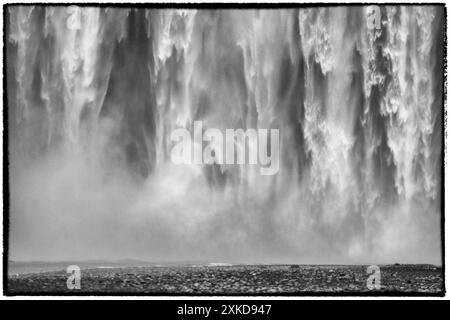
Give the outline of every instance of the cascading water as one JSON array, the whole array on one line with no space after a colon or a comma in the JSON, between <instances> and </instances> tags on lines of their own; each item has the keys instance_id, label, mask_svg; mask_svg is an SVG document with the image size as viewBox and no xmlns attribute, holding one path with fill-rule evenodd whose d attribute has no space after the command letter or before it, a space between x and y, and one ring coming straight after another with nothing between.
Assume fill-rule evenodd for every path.
<instances>
[{"instance_id":1,"label":"cascading water","mask_svg":"<svg viewBox=\"0 0 450 320\"><path fill-rule=\"evenodd\" d=\"M365 7L308 8L273 10L173 10L79 7L12 6L7 15L7 80L11 201L10 212L10 259L142 258L148 260L220 260L254 262L345 263L422 262L441 263L440 231L443 100L444 7L380 6L381 29L369 29ZM193 130L193 121L202 121L205 128L280 128L280 167L277 175L263 176L255 165L223 165L221 170L227 174L221 189L211 185L202 165L176 165L171 162L171 132L179 127Z\"/></svg>"}]
</instances>

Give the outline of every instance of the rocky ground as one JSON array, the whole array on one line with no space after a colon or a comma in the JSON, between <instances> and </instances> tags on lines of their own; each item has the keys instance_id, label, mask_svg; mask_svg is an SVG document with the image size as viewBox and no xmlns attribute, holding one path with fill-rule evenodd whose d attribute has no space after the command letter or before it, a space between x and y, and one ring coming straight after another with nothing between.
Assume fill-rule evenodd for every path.
<instances>
[{"instance_id":1,"label":"rocky ground","mask_svg":"<svg viewBox=\"0 0 450 320\"><path fill-rule=\"evenodd\" d=\"M237 294L266 295L318 293L328 293L332 292L357 294L367 292L374 292L367 287L367 266L259 265L237 265L233 266L199 266L135 267L100 269L81 269L81 290L68 290L67 285L68 274L64 271L9 275L8 280L8 290L10 294L57 293L120 293L175 294L205 294L228 295ZM381 273L379 292L404 293L439 293L443 291L443 273L442 268L429 265L380 265Z\"/></svg>"}]
</instances>

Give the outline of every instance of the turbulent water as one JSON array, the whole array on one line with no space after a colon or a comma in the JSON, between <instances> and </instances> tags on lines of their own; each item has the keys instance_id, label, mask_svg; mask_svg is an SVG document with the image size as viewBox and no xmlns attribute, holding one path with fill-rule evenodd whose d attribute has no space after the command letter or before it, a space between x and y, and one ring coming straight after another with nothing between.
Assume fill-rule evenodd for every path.
<instances>
[{"instance_id":1,"label":"turbulent water","mask_svg":"<svg viewBox=\"0 0 450 320\"><path fill-rule=\"evenodd\" d=\"M7 77L10 178L10 259L38 260L55 259L124 258L172 261L179 260L322 263L413 262L441 263L440 228L443 113L443 85L444 7L380 6L380 28L371 28L365 7L302 8L277 10L192 10L11 6L7 15ZM222 165L212 182L207 166L172 164L170 132L180 127L192 130L194 121L202 121L205 128L280 128L280 170L275 176L261 176L256 165Z\"/></svg>"}]
</instances>

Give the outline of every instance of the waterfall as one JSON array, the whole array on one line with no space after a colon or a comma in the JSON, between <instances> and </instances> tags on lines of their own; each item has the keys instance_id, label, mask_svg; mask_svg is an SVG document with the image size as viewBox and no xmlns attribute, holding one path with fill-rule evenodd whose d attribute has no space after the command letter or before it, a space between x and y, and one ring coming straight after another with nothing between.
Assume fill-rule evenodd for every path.
<instances>
[{"instance_id":1,"label":"waterfall","mask_svg":"<svg viewBox=\"0 0 450 320\"><path fill-rule=\"evenodd\" d=\"M193 10L44 6L10 6L6 17L7 31L6 56L11 204L11 258L55 259L104 257L179 260L197 259L254 262L346 263L386 262L441 263L440 242L443 128L444 7L428 6L380 6L380 29L367 26L367 7L357 6L263 10ZM172 131L181 127L194 132L194 121L202 121L204 128L280 129L280 172L264 177L254 165L220 165L219 170L195 164L174 165L170 159ZM210 185L211 170L218 172L214 179L222 180L221 189Z\"/></svg>"}]
</instances>

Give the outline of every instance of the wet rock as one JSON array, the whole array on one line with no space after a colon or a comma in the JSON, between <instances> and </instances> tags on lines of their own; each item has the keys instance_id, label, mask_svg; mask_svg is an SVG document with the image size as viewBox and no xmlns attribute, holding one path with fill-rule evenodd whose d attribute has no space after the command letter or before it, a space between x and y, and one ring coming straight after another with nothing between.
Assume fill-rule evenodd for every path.
<instances>
[{"instance_id":1,"label":"wet rock","mask_svg":"<svg viewBox=\"0 0 450 320\"><path fill-rule=\"evenodd\" d=\"M249 293L259 294L268 293L275 294L309 292L340 292L347 291L356 292L369 291L366 285L367 276L365 266L337 266L332 269L322 266L300 266L294 270L289 266L278 265L264 266L256 265L254 266L177 267L157 267L110 269L98 269L84 270L80 292L130 292L186 294L203 293L218 294ZM396 266L382 266L381 271L382 291L397 292L425 292L430 293L443 292L443 278L442 269L422 265ZM8 277L8 284L11 291L30 292L42 291L51 292L67 292L66 282L68 276L64 273L50 273L44 274L12 275Z\"/></svg>"}]
</instances>

